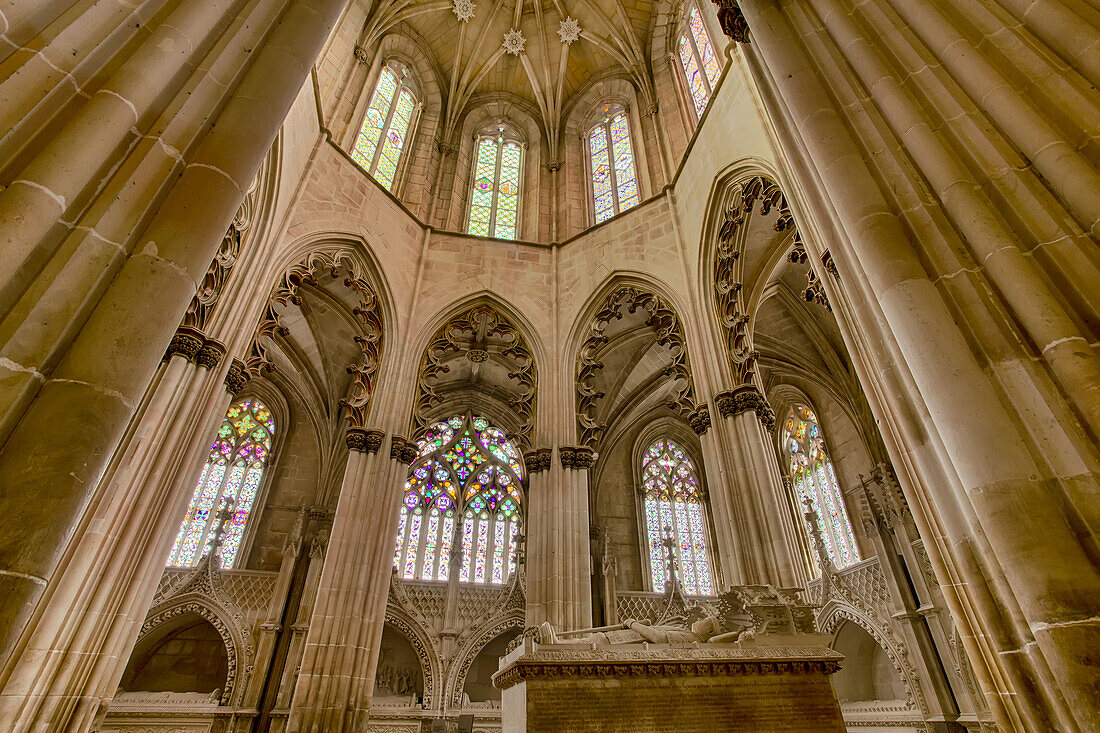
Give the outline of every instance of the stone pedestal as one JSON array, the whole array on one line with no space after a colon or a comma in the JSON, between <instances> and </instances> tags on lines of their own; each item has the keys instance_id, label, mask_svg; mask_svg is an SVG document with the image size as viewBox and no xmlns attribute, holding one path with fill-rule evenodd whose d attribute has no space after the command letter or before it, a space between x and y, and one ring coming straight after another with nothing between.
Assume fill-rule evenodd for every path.
<instances>
[{"instance_id":1,"label":"stone pedestal","mask_svg":"<svg viewBox=\"0 0 1100 733\"><path fill-rule=\"evenodd\" d=\"M845 729L829 675L838 670L842 656L824 647L748 646L733 644L588 646L541 644L527 638L522 646L503 658L493 684L503 690L502 733L613 733L731 731L785 733L842 733Z\"/></svg>"}]
</instances>

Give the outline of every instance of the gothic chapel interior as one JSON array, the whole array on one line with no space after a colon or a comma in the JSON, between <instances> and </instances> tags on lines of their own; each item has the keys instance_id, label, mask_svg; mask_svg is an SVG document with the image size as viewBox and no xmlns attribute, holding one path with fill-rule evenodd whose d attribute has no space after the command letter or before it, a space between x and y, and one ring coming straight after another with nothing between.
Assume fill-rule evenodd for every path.
<instances>
[{"instance_id":1,"label":"gothic chapel interior","mask_svg":"<svg viewBox=\"0 0 1100 733\"><path fill-rule=\"evenodd\" d=\"M849 731L1100 731L1100 5L1084 0L0 0L0 729L5 731L490 733L503 729L497 659L543 622L570 630L658 617L669 603L703 603L735 585L796 588L844 661L831 681Z\"/></svg>"}]
</instances>

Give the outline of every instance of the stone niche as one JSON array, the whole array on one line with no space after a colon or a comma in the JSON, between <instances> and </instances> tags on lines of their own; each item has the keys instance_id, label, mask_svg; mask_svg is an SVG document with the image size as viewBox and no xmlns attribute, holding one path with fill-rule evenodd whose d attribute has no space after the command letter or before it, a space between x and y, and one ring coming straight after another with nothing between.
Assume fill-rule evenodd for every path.
<instances>
[{"instance_id":1,"label":"stone niche","mask_svg":"<svg viewBox=\"0 0 1100 733\"><path fill-rule=\"evenodd\" d=\"M502 660L493 684L502 689L502 733L688 733L708 731L791 733L844 733L840 707L829 676L838 670L842 656L825 648L767 647L742 647L736 644L588 646L541 644L529 639Z\"/></svg>"}]
</instances>

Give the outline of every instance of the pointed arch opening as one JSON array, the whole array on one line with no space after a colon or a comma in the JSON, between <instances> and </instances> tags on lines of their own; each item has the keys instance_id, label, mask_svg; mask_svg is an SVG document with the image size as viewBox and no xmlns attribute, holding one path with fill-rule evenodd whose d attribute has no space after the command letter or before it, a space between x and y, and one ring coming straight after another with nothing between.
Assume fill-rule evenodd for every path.
<instances>
[{"instance_id":1,"label":"pointed arch opening","mask_svg":"<svg viewBox=\"0 0 1100 733\"><path fill-rule=\"evenodd\" d=\"M226 527L219 553L221 567L229 568L234 565L248 519L270 457L276 426L272 411L259 399L249 398L230 406L215 439L168 559L168 566L193 567L210 550L211 542L219 523L218 515L223 509L233 513Z\"/></svg>"},{"instance_id":2,"label":"pointed arch opening","mask_svg":"<svg viewBox=\"0 0 1100 733\"><path fill-rule=\"evenodd\" d=\"M475 158L466 230L468 234L510 240L517 239L523 157L523 143L508 127L501 123L477 135L474 149Z\"/></svg>"},{"instance_id":3,"label":"pointed arch opening","mask_svg":"<svg viewBox=\"0 0 1100 733\"><path fill-rule=\"evenodd\" d=\"M687 595L714 595L714 577L710 555L709 535L703 497L694 463L681 446L666 438L659 438L650 444L641 459L641 474L650 575L654 592L663 592L669 582L667 546L670 541L678 580Z\"/></svg>"},{"instance_id":4,"label":"pointed arch opening","mask_svg":"<svg viewBox=\"0 0 1100 733\"><path fill-rule=\"evenodd\" d=\"M598 118L585 135L585 142L593 207L594 223L598 224L620 213L637 205L640 201L636 164L631 136L631 128L627 110L621 106L608 104L603 107Z\"/></svg>"},{"instance_id":5,"label":"pointed arch opening","mask_svg":"<svg viewBox=\"0 0 1100 733\"><path fill-rule=\"evenodd\" d=\"M462 583L505 584L515 570L517 544L522 532L523 488L524 468L519 451L504 433L484 418L468 412L433 425L419 441L420 455L410 468L399 516L394 563L400 578L446 581L454 571Z\"/></svg>"}]
</instances>

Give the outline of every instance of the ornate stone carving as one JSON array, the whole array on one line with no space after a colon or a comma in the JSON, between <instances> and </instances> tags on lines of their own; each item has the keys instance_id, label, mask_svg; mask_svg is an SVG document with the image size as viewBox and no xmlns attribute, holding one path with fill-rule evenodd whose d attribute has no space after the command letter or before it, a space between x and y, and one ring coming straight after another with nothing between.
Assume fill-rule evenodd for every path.
<instances>
[{"instance_id":1,"label":"ornate stone carving","mask_svg":"<svg viewBox=\"0 0 1100 733\"><path fill-rule=\"evenodd\" d=\"M582 470L586 470L593 465L595 458L595 453L592 449L585 446L572 447L570 446L561 446L558 450L562 467Z\"/></svg>"},{"instance_id":2,"label":"ornate stone carving","mask_svg":"<svg viewBox=\"0 0 1100 733\"><path fill-rule=\"evenodd\" d=\"M512 28L504 34L502 46L507 54L512 55L518 55L524 52L525 48L526 39L522 31L517 28Z\"/></svg>"},{"instance_id":3,"label":"ornate stone carving","mask_svg":"<svg viewBox=\"0 0 1100 733\"><path fill-rule=\"evenodd\" d=\"M597 419L596 408L606 394L595 387L595 379L604 367L598 356L600 349L609 341L605 331L612 320L620 319L627 313L633 314L640 309L650 314L645 324L657 334L657 343L672 351L672 364L663 371L663 375L679 383L667 405L687 420L697 409L690 365L683 329L676 312L657 295L633 286L623 286L611 293L595 316L578 354L576 385L578 410L577 415L581 444L593 449L597 449L607 426Z\"/></svg>"},{"instance_id":4,"label":"ornate stone carving","mask_svg":"<svg viewBox=\"0 0 1100 733\"><path fill-rule=\"evenodd\" d=\"M417 395L413 413L414 438L420 437L430 426L432 409L443 402L443 398L434 390L440 376L450 371L449 361L456 355L463 354L473 363L496 362L504 365L509 381L516 386L516 395L508 398L508 405L519 419L520 429L515 438L521 450L531 446L535 412L535 396L537 384L537 372L530 349L520 330L506 317L489 304L479 303L459 312L438 329L426 349L420 365L417 383Z\"/></svg>"},{"instance_id":5,"label":"ornate stone carving","mask_svg":"<svg viewBox=\"0 0 1100 733\"><path fill-rule=\"evenodd\" d=\"M579 39L581 34L581 28L578 21L571 17L567 17L560 22L557 33L563 44L570 45Z\"/></svg>"},{"instance_id":6,"label":"ornate stone carving","mask_svg":"<svg viewBox=\"0 0 1100 733\"><path fill-rule=\"evenodd\" d=\"M813 268L809 268L807 275L807 285L802 294L804 299L808 302L817 303L821 305L831 312L831 307L824 289Z\"/></svg>"},{"instance_id":7,"label":"ornate stone carving","mask_svg":"<svg viewBox=\"0 0 1100 733\"><path fill-rule=\"evenodd\" d=\"M346 444L349 450L372 454L377 452L381 446L385 433L378 430L353 427L348 429L345 439Z\"/></svg>"},{"instance_id":8,"label":"ornate stone carving","mask_svg":"<svg viewBox=\"0 0 1100 733\"><path fill-rule=\"evenodd\" d=\"M551 461L552 449L548 448L542 448L524 453L524 462L528 474L544 471L549 469Z\"/></svg>"},{"instance_id":9,"label":"ornate stone carving","mask_svg":"<svg viewBox=\"0 0 1100 733\"><path fill-rule=\"evenodd\" d=\"M195 359L198 366L208 369L215 369L226 353L226 349L224 345L214 339L206 338Z\"/></svg>"},{"instance_id":10,"label":"ornate stone carving","mask_svg":"<svg viewBox=\"0 0 1100 733\"><path fill-rule=\"evenodd\" d=\"M724 392L715 396L715 402L721 416L726 418L736 416L750 410L754 411L767 432L772 432L775 427L775 414L767 400L757 387L751 384L740 386L729 392Z\"/></svg>"},{"instance_id":11,"label":"ornate stone carving","mask_svg":"<svg viewBox=\"0 0 1100 733\"><path fill-rule=\"evenodd\" d=\"M415 461L419 453L419 449L416 443L408 440L401 436L395 435L391 437L390 458L405 464L410 464Z\"/></svg>"},{"instance_id":12,"label":"ornate stone carving","mask_svg":"<svg viewBox=\"0 0 1100 733\"><path fill-rule=\"evenodd\" d=\"M825 270L827 272L835 278L839 279L839 272L830 251L827 248L823 253L820 259Z\"/></svg>"},{"instance_id":13,"label":"ornate stone carving","mask_svg":"<svg viewBox=\"0 0 1100 733\"><path fill-rule=\"evenodd\" d=\"M703 435L711 426L711 419L709 409L705 403L697 407L691 414L688 419L689 424L691 428L696 435Z\"/></svg>"},{"instance_id":14,"label":"ornate stone carving","mask_svg":"<svg viewBox=\"0 0 1100 733\"><path fill-rule=\"evenodd\" d=\"M196 328L185 326L180 326L172 338L165 354L165 359L169 359L176 355L181 356L188 361L194 363L203 345L205 338L203 334Z\"/></svg>"},{"instance_id":15,"label":"ornate stone carving","mask_svg":"<svg viewBox=\"0 0 1100 733\"><path fill-rule=\"evenodd\" d=\"M363 46L356 45L353 51L354 57L358 64L364 65L369 63L369 56L367 51Z\"/></svg>"},{"instance_id":16,"label":"ornate stone carving","mask_svg":"<svg viewBox=\"0 0 1100 733\"><path fill-rule=\"evenodd\" d=\"M750 43L749 29L738 3L734 0L713 0L718 7L717 13L720 24L724 33L732 40L739 43Z\"/></svg>"},{"instance_id":17,"label":"ornate stone carving","mask_svg":"<svg viewBox=\"0 0 1100 733\"><path fill-rule=\"evenodd\" d=\"M241 391L248 382L250 378L244 363L240 359L234 358L232 360L224 381L226 387L230 394L235 395Z\"/></svg>"}]
</instances>

